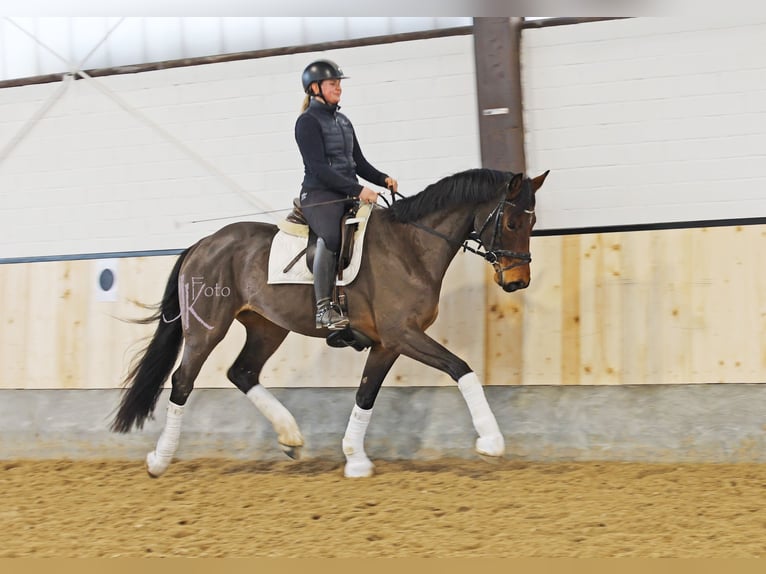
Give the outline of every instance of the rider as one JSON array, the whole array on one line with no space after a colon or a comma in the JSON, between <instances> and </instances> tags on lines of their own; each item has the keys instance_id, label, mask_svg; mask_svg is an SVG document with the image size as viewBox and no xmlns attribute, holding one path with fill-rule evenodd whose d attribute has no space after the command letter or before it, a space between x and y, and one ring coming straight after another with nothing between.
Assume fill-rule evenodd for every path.
<instances>
[{"instance_id":1,"label":"rider","mask_svg":"<svg viewBox=\"0 0 766 574\"><path fill-rule=\"evenodd\" d=\"M341 80L346 77L336 63L329 60L317 60L308 65L302 73L302 85L306 94L301 114L295 123L295 136L304 164L304 176L300 197L303 215L318 238L313 262L314 288L317 307L315 320L317 328L344 329L350 322L331 303L331 295L336 275L337 254L341 246L341 219L349 204L357 199L365 203L376 203L378 196L377 192L358 183L357 175L378 186L397 190L398 184L396 180L373 167L364 157L353 127L349 119L338 111L341 94Z\"/></svg>"}]
</instances>

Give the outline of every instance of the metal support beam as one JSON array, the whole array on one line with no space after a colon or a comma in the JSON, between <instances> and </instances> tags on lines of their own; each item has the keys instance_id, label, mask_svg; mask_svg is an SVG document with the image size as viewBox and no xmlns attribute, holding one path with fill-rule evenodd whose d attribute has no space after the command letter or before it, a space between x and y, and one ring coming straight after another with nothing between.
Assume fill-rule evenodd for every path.
<instances>
[{"instance_id":1,"label":"metal support beam","mask_svg":"<svg viewBox=\"0 0 766 574\"><path fill-rule=\"evenodd\" d=\"M474 38L482 167L524 173L526 166L524 143L522 95L520 64L520 43L523 18L477 17L474 21Z\"/></svg>"}]
</instances>

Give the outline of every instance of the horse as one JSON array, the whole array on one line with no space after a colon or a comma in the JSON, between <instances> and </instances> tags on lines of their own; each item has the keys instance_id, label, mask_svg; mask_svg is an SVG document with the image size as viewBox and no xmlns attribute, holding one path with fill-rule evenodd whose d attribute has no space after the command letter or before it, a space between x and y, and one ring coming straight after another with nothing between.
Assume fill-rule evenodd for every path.
<instances>
[{"instance_id":1,"label":"horse","mask_svg":"<svg viewBox=\"0 0 766 574\"><path fill-rule=\"evenodd\" d=\"M374 205L366 224L364 252L357 276L345 289L350 327L369 341L369 350L342 443L345 478L372 477L375 467L364 450L364 440L378 391L397 358L403 355L448 374L456 383L466 403L478 436L474 444L476 453L495 461L505 453L505 442L478 377L466 362L424 332L436 320L442 282L450 263L461 249L484 257L494 268L494 281L507 293L528 287L530 280L530 239L535 220L535 196L549 172L531 179L520 173L478 168L453 174L431 184L416 194L393 201L388 207ZM227 377L273 425L281 450L296 460L305 441L293 415L258 381L263 366L291 331L310 337L327 337L332 333L315 327L313 289L307 284L271 284L266 280L270 247L279 227L273 224L253 221L231 223L184 250L175 261L162 298L152 315L138 322L157 325L153 337L132 361L110 429L121 434L142 426L153 410L183 346L181 362L172 374L166 420L154 450L146 454L146 472L155 479L167 470L178 446L184 409L202 365L236 319L246 328L245 345L227 372ZM225 286L225 296L195 297L188 278L204 278L206 285Z\"/></svg>"}]
</instances>

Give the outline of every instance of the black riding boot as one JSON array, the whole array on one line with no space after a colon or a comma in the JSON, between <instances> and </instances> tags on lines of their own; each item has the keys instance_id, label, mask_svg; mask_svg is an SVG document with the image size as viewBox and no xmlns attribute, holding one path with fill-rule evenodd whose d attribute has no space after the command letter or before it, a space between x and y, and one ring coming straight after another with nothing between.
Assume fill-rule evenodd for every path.
<instances>
[{"instance_id":1,"label":"black riding boot","mask_svg":"<svg viewBox=\"0 0 766 574\"><path fill-rule=\"evenodd\" d=\"M326 328L333 330L343 330L349 323L348 318L342 315L331 303L331 294L336 275L336 254L328 249L323 239L318 237L313 265L314 286L317 308L315 320L317 329Z\"/></svg>"}]
</instances>

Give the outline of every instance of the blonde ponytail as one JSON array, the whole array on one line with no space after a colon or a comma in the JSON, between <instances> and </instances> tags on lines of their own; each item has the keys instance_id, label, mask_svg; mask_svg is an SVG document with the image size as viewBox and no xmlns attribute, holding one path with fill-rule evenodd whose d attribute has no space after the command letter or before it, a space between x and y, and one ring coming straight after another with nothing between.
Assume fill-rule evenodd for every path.
<instances>
[{"instance_id":1,"label":"blonde ponytail","mask_svg":"<svg viewBox=\"0 0 766 574\"><path fill-rule=\"evenodd\" d=\"M306 111L308 109L310 102L310 95L306 94L303 101L301 111L302 112Z\"/></svg>"}]
</instances>

